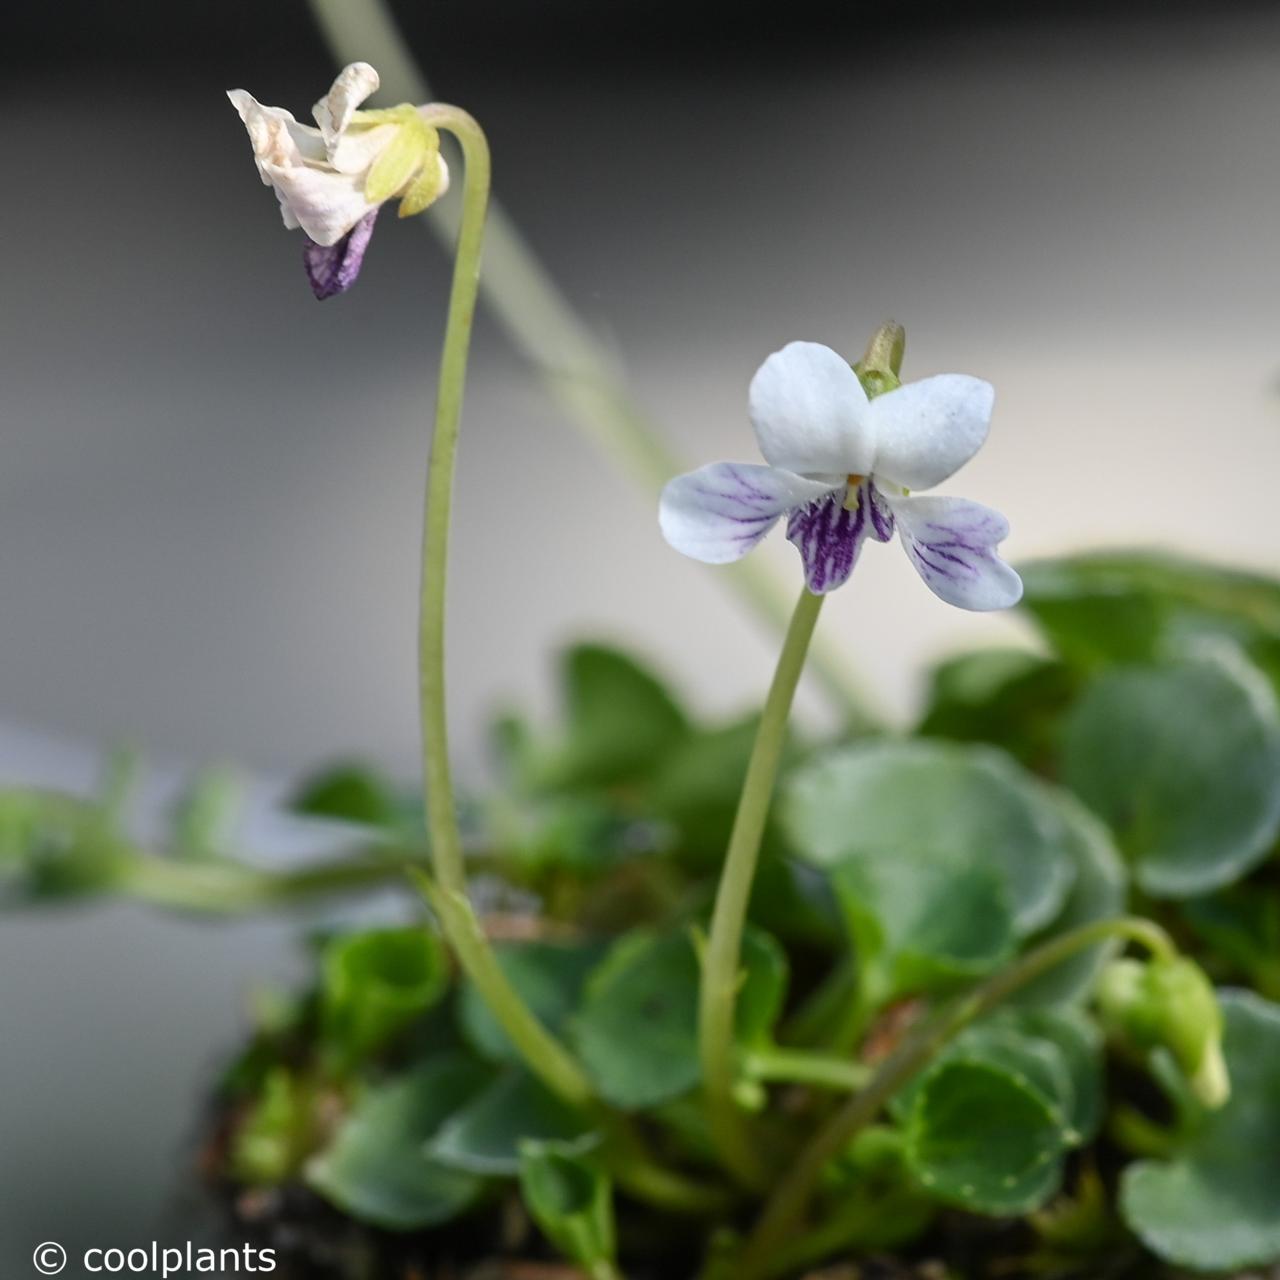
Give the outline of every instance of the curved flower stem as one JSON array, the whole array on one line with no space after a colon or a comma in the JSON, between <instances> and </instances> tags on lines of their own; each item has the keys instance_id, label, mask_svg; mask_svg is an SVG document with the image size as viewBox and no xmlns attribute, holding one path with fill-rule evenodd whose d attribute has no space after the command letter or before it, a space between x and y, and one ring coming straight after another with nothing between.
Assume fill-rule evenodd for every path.
<instances>
[{"instance_id":1,"label":"curved flower stem","mask_svg":"<svg viewBox=\"0 0 1280 1280\"><path fill-rule=\"evenodd\" d=\"M467 362L478 291L481 253L490 184L490 152L482 129L468 113L451 105L433 104L420 110L426 123L451 132L462 147L465 169L462 209L439 378L434 431L431 446L424 521L419 642L424 791L432 860L438 884L425 889L462 967L533 1072L564 1099L582 1106L591 1100L592 1088L576 1062L530 1011L503 973L467 898L463 850L453 794L448 746L445 668L445 619L447 566L455 465Z\"/></svg>"},{"instance_id":2,"label":"curved flower stem","mask_svg":"<svg viewBox=\"0 0 1280 1280\"><path fill-rule=\"evenodd\" d=\"M734 1093L734 1013L738 988L741 942L761 844L783 748L790 709L824 597L803 590L795 608L766 701L746 773L716 895L710 930L703 958L699 1004L699 1050L712 1134L722 1158L737 1177L748 1185L758 1185L762 1179L759 1156L751 1144Z\"/></svg>"},{"instance_id":3,"label":"curved flower stem","mask_svg":"<svg viewBox=\"0 0 1280 1280\"><path fill-rule=\"evenodd\" d=\"M929 1063L944 1046L969 1024L992 1010L1020 988L1078 952L1114 937L1129 940L1164 958L1176 957L1176 947L1163 929L1149 921L1131 916L1083 925L1046 942L921 1024L878 1069L865 1088L848 1101L809 1142L774 1192L746 1245L737 1280L755 1280L770 1273L772 1256L798 1229L807 1204L825 1166L867 1125L872 1122L889 1099Z\"/></svg>"},{"instance_id":4,"label":"curved flower stem","mask_svg":"<svg viewBox=\"0 0 1280 1280\"><path fill-rule=\"evenodd\" d=\"M490 206L486 278L481 285L488 307L515 348L522 354L575 427L625 475L654 496L673 475L689 469L663 444L659 430L634 400L615 361L566 298L504 210L495 203ZM423 102L430 99L426 81L401 36L384 0L310 0L311 9L339 65L362 58L379 68L385 94L393 101ZM818 643L811 658L811 672L842 709L850 730L869 731L884 721L840 649ZM751 558L720 570L715 577L733 588L756 616L780 632L786 625L788 605L785 590L761 559ZM456 233L456 213L447 199L433 206L424 222L447 241Z\"/></svg>"}]
</instances>

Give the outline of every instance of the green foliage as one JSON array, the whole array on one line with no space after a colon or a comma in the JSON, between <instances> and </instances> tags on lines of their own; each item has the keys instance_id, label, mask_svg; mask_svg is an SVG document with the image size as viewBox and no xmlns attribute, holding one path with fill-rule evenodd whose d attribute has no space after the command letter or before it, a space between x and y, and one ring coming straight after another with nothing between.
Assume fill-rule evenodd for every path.
<instances>
[{"instance_id":1,"label":"green foliage","mask_svg":"<svg viewBox=\"0 0 1280 1280\"><path fill-rule=\"evenodd\" d=\"M739 1104L774 1185L801 1150L894 1062L931 1045L821 1171L801 1228L779 1242L767 1275L778 1280L888 1250L936 1254L966 1274L1116 1274L1116 1280L1163 1280L1171 1267L1224 1270L1280 1262L1275 1188L1280 1185L1280 1009L1245 991L1226 994L1222 1042L1233 1094L1216 1112L1195 1097L1221 1099L1204 1049L1220 1027L1211 980L1241 983L1280 999L1280 723L1269 681L1280 685L1280 583L1163 557L1109 554L1031 566L1025 598L1048 652L982 649L937 666L917 733L901 739L790 743L752 894L736 1016ZM500 971L591 1082L594 1100L570 1107L527 1070L504 1030L428 929L369 928L321 941L314 984L266 1020L226 1081L226 1135L219 1171L235 1185L274 1188L303 1181L345 1216L389 1231L427 1231L466 1214L460 1233L491 1241L525 1209L551 1246L595 1280L615 1276L615 1234L627 1274L668 1274L705 1255L705 1279L742 1274L743 1237L759 1207L722 1164L699 1083L697 929L709 911L758 720L700 723L640 660L596 644L565 656L563 717L545 731L509 715L496 727L501 786L460 800L478 930L492 934ZM11 900L52 901L112 890L195 909L283 902L327 886L397 884L403 860L425 853L418 803L375 770L351 764L316 775L298 793L299 811L350 823L354 857L285 877L233 858L231 808L212 774L173 813L158 857L133 840L123 780L86 799L15 789L0 793L0 873ZM1104 922L1132 913L1153 917L1185 955L1160 966L1108 933ZM1089 943L1012 993L999 984L1031 951L1090 925ZM980 1246L953 1242L994 1239L1000 1254L988 1267ZM970 1217L1028 1219L1011 1231Z\"/></svg>"},{"instance_id":2,"label":"green foliage","mask_svg":"<svg viewBox=\"0 0 1280 1280\"><path fill-rule=\"evenodd\" d=\"M1169 1160L1141 1161L1125 1170L1119 1203L1126 1222L1154 1252L1178 1264L1199 1271L1219 1272L1269 1264L1280 1257L1280 1212L1276 1211L1280 1177L1280 1007L1245 992L1231 992L1221 998L1225 1019L1225 1051L1233 1092L1226 1106L1205 1116Z\"/></svg>"},{"instance_id":3,"label":"green foliage","mask_svg":"<svg viewBox=\"0 0 1280 1280\"><path fill-rule=\"evenodd\" d=\"M576 1150L587 1149L599 1140L589 1117L569 1106L521 1068L509 1068L444 1121L428 1146L432 1157L449 1167L487 1175L514 1175L520 1167L520 1144L526 1140L572 1142Z\"/></svg>"},{"instance_id":4,"label":"green foliage","mask_svg":"<svg viewBox=\"0 0 1280 1280\"><path fill-rule=\"evenodd\" d=\"M524 1203L542 1232L570 1260L583 1268L590 1276L604 1279L614 1275L613 1264L616 1252L616 1239L611 1182L599 1166L571 1151L554 1144L525 1141L520 1146L519 1180Z\"/></svg>"},{"instance_id":5,"label":"green foliage","mask_svg":"<svg viewBox=\"0 0 1280 1280\"><path fill-rule=\"evenodd\" d=\"M1241 659L1170 662L1150 667L1118 669L1100 676L1072 712L1066 725L1062 759L1062 778L1113 828L1142 888L1155 896L1185 898L1230 884L1265 858L1280 831L1280 724L1273 697Z\"/></svg>"},{"instance_id":6,"label":"green foliage","mask_svg":"<svg viewBox=\"0 0 1280 1280\"><path fill-rule=\"evenodd\" d=\"M1074 870L1059 820L1029 776L1004 755L989 748L922 742L873 742L827 754L795 771L782 796L782 812L789 834L801 854L822 866L834 867L852 853L889 858L906 849L985 864L1002 877L1018 932L1024 935L1050 922L1062 907L1071 885Z\"/></svg>"},{"instance_id":7,"label":"green foliage","mask_svg":"<svg viewBox=\"0 0 1280 1280\"><path fill-rule=\"evenodd\" d=\"M1226 638L1242 646L1273 679L1280 677L1280 581L1260 575L1159 553L1101 552L1023 566L1024 607L1033 615L1063 657L1082 666L1097 667L1175 655L1204 637Z\"/></svg>"},{"instance_id":8,"label":"green foliage","mask_svg":"<svg viewBox=\"0 0 1280 1280\"><path fill-rule=\"evenodd\" d=\"M1025 764L1035 767L1051 756L1058 721L1078 690L1079 678L1065 662L1016 649L987 649L949 659L935 667L918 732L924 737L997 744Z\"/></svg>"},{"instance_id":9,"label":"green foliage","mask_svg":"<svg viewBox=\"0 0 1280 1280\"><path fill-rule=\"evenodd\" d=\"M1064 1155L1098 1129L1100 1105L1099 1038L1088 1024L1066 1013L1009 1014L978 1025L963 1034L894 1105L904 1119L907 1161L922 1185L940 1200L976 1212L1000 1217L1030 1212L1044 1204L1060 1187Z\"/></svg>"},{"instance_id":10,"label":"green foliage","mask_svg":"<svg viewBox=\"0 0 1280 1280\"><path fill-rule=\"evenodd\" d=\"M291 799L291 809L301 814L338 820L356 825L395 831L404 827L411 810L397 788L378 771L368 766L354 763L330 766L306 779Z\"/></svg>"},{"instance_id":11,"label":"green foliage","mask_svg":"<svg viewBox=\"0 0 1280 1280\"><path fill-rule=\"evenodd\" d=\"M681 1095L697 1085L700 1075L696 1033L699 966L694 940L686 930L673 933L629 935L618 942L588 981L580 1010L571 1025L572 1040L603 1099L625 1110L651 1107ZM787 980L786 958L773 940L757 930L748 930L744 940L745 979L738 998L738 1034L745 1043L759 1043L768 1033L781 1007Z\"/></svg>"},{"instance_id":12,"label":"green foliage","mask_svg":"<svg viewBox=\"0 0 1280 1280\"><path fill-rule=\"evenodd\" d=\"M562 673L567 728L562 746L543 764L543 782L559 785L600 786L615 784L652 773L664 756L688 733L687 718L663 684L640 664L615 649L585 643L571 648L565 656Z\"/></svg>"},{"instance_id":13,"label":"green foliage","mask_svg":"<svg viewBox=\"0 0 1280 1280\"><path fill-rule=\"evenodd\" d=\"M460 1055L446 1055L431 1059L384 1085L367 1087L343 1122L331 1144L307 1165L307 1182L320 1195L356 1219L392 1231L418 1230L450 1220L472 1204L484 1186L478 1177L430 1157L426 1148L447 1116L465 1103L485 1081L485 1072Z\"/></svg>"},{"instance_id":14,"label":"green foliage","mask_svg":"<svg viewBox=\"0 0 1280 1280\"><path fill-rule=\"evenodd\" d=\"M1051 810L1060 825L1060 839L1074 869L1071 887L1054 922L1035 936L1038 942L1087 924L1115 917L1124 913L1129 885L1125 867L1108 829L1070 793L1046 784L1038 784L1047 815ZM1102 965L1115 948L1115 942L1105 942L1080 952L1049 970L1020 991L1014 998L1015 1002L1026 1006L1048 1005L1082 998L1088 991Z\"/></svg>"},{"instance_id":15,"label":"green foliage","mask_svg":"<svg viewBox=\"0 0 1280 1280\"><path fill-rule=\"evenodd\" d=\"M384 1047L442 999L448 987L446 958L440 940L423 926L339 935L326 946L323 961L322 1004L325 1036L337 1061L350 1068Z\"/></svg>"},{"instance_id":16,"label":"green foliage","mask_svg":"<svg viewBox=\"0 0 1280 1280\"><path fill-rule=\"evenodd\" d=\"M942 857L910 845L887 856L854 853L837 864L833 876L855 948L864 1002L873 1009L901 996L945 991L990 972L1011 957L1016 945L1014 922L1003 880L994 870L950 854Z\"/></svg>"},{"instance_id":17,"label":"green foliage","mask_svg":"<svg viewBox=\"0 0 1280 1280\"><path fill-rule=\"evenodd\" d=\"M577 1007L586 978L601 958L602 948L596 943L531 941L522 943L508 943L495 949L501 970L531 1010L551 1030L559 1035L573 1010ZM499 1062L519 1062L519 1055L472 985L464 982L459 997L459 1017L462 1034L481 1057Z\"/></svg>"}]
</instances>

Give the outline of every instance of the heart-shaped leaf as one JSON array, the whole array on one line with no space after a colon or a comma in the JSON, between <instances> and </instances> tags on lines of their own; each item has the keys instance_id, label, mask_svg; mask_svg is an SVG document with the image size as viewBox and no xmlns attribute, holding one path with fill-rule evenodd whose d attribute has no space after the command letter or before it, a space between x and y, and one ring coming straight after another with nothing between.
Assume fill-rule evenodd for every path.
<instances>
[{"instance_id":1,"label":"heart-shaped leaf","mask_svg":"<svg viewBox=\"0 0 1280 1280\"><path fill-rule=\"evenodd\" d=\"M1124 1171L1119 1206L1127 1223L1156 1254L1180 1266L1215 1272L1270 1264L1280 1260L1280 1065L1280 1007L1246 991L1221 993L1226 1025L1224 1047L1232 1088L1231 1098L1222 1109L1208 1113L1174 1160L1138 1162Z\"/></svg>"},{"instance_id":2,"label":"heart-shaped leaf","mask_svg":"<svg viewBox=\"0 0 1280 1280\"><path fill-rule=\"evenodd\" d=\"M782 820L801 855L828 868L855 853L892 858L907 848L990 867L1004 879L1017 931L1024 935L1051 922L1062 906L1075 872L1057 819L1026 772L995 749L941 743L884 741L862 744L826 755L794 773L782 796Z\"/></svg>"},{"instance_id":3,"label":"heart-shaped leaf","mask_svg":"<svg viewBox=\"0 0 1280 1280\"><path fill-rule=\"evenodd\" d=\"M327 1200L356 1219L388 1230L409 1231L435 1226L459 1214L473 1202L482 1188L480 1179L431 1159L423 1147L451 1112L464 1105L489 1077L483 1066L460 1055L444 1055L387 1084L366 1088L342 1123L331 1145L307 1165L306 1182Z\"/></svg>"},{"instance_id":4,"label":"heart-shaped leaf","mask_svg":"<svg viewBox=\"0 0 1280 1280\"><path fill-rule=\"evenodd\" d=\"M622 938L588 981L581 1009L571 1024L573 1043L603 1098L624 1109L649 1107L676 1097L697 1085L700 1075L697 1040L697 995L700 978L698 957L688 932L639 935ZM753 928L744 934L743 959L746 976L737 1001L737 1027L740 1040L754 1044L766 1037L781 1008L787 982L786 958L772 938Z\"/></svg>"},{"instance_id":5,"label":"heart-shaped leaf","mask_svg":"<svg viewBox=\"0 0 1280 1280\"><path fill-rule=\"evenodd\" d=\"M1104 672L1072 712L1066 726L1062 757L1062 777L1111 827L1141 886L1158 897L1191 897L1236 881L1265 857L1280 830L1280 720L1269 688L1238 654L1231 659L1184 661Z\"/></svg>"}]
</instances>

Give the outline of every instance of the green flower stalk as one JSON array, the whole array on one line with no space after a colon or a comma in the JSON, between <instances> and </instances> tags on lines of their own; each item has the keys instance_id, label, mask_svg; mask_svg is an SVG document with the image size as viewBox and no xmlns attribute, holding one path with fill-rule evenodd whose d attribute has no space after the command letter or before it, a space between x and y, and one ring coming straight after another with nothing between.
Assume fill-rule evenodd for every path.
<instances>
[{"instance_id":1,"label":"green flower stalk","mask_svg":"<svg viewBox=\"0 0 1280 1280\"><path fill-rule=\"evenodd\" d=\"M447 190L450 176L438 144L441 130L454 136L465 161L462 206L438 386L424 519L419 635L423 778L434 881L423 877L424 888L458 960L532 1071L568 1102L586 1106L594 1096L590 1083L567 1050L538 1021L504 975L468 901L464 857L451 778L446 700L445 655L446 586L452 498L466 371L476 304L490 182L490 155L484 132L467 111L442 103L365 112L359 105L379 87L378 73L366 62L347 65L312 110L316 126L299 125L288 111L263 105L242 89L228 95L246 127L261 180L276 192L285 226L304 231L304 266L316 297L324 299L345 291L357 278L381 205L398 198L401 217L421 213Z\"/></svg>"}]
</instances>

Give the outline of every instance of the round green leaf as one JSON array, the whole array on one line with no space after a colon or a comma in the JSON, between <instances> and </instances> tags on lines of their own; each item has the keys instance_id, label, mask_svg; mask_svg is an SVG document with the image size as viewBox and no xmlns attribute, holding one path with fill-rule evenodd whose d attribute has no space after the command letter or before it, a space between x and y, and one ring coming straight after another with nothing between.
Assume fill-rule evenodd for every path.
<instances>
[{"instance_id":1,"label":"round green leaf","mask_svg":"<svg viewBox=\"0 0 1280 1280\"><path fill-rule=\"evenodd\" d=\"M1152 667L1120 669L1102 675L1073 711L1066 725L1062 759L1062 779L1111 826L1143 889L1157 897L1191 897L1237 880L1266 856L1280 829L1280 724L1269 688L1241 658L1231 661L1180 661Z\"/></svg>"},{"instance_id":2,"label":"round green leaf","mask_svg":"<svg viewBox=\"0 0 1280 1280\"><path fill-rule=\"evenodd\" d=\"M1224 1047L1232 1088L1231 1100L1220 1110L1209 1114L1178 1156L1170 1161L1142 1161L1127 1168L1121 1184L1120 1209L1127 1223L1156 1254L1180 1266L1215 1272L1272 1264L1280 1257L1280 1006L1240 990L1220 995L1226 1025Z\"/></svg>"},{"instance_id":3,"label":"round green leaf","mask_svg":"<svg viewBox=\"0 0 1280 1280\"><path fill-rule=\"evenodd\" d=\"M782 818L800 854L821 865L832 867L853 853L891 857L911 848L991 867L1004 878L1017 930L1023 935L1050 922L1061 908L1072 881L1073 866L1063 840L1061 825L1022 769L997 750L941 743L884 741L853 746L821 758L796 772L782 796Z\"/></svg>"},{"instance_id":4,"label":"round green leaf","mask_svg":"<svg viewBox=\"0 0 1280 1280\"><path fill-rule=\"evenodd\" d=\"M515 1067L507 1071L444 1121L427 1148L433 1159L449 1167L487 1175L515 1175L520 1168L520 1144L528 1140L567 1142L582 1151L599 1140L589 1118L556 1096L535 1077Z\"/></svg>"},{"instance_id":5,"label":"round green leaf","mask_svg":"<svg viewBox=\"0 0 1280 1280\"><path fill-rule=\"evenodd\" d=\"M489 1079L486 1071L473 1061L456 1054L435 1059L392 1083L366 1089L341 1125L330 1147L308 1163L305 1178L311 1187L340 1210L363 1222L394 1231L417 1230L443 1223L466 1209L480 1193L482 1182L471 1174L447 1167L429 1157L423 1147L451 1111L463 1105Z\"/></svg>"},{"instance_id":6,"label":"round green leaf","mask_svg":"<svg viewBox=\"0 0 1280 1280\"><path fill-rule=\"evenodd\" d=\"M587 983L581 1008L571 1023L571 1036L581 1059L604 1099L624 1109L649 1107L673 1098L695 1087L700 1077L697 1037L697 1004L700 969L692 938L684 931L663 935L639 934L621 938ZM758 930L749 928L744 936L743 955L746 978L737 998L737 1025L739 1037L751 1043L764 1039L781 1009L787 976L785 957L776 942Z\"/></svg>"},{"instance_id":7,"label":"round green leaf","mask_svg":"<svg viewBox=\"0 0 1280 1280\"><path fill-rule=\"evenodd\" d=\"M875 1008L903 995L943 991L989 973L1013 955L1017 941L1004 880L990 868L908 847L889 857L857 853L843 860L833 871L833 882L852 935L864 996Z\"/></svg>"},{"instance_id":8,"label":"round green leaf","mask_svg":"<svg viewBox=\"0 0 1280 1280\"><path fill-rule=\"evenodd\" d=\"M923 1186L940 1199L973 1212L999 1216L1024 1214L1044 1203L1059 1186L1063 1155L1069 1144L1060 1109L1026 1073L1033 1055L1025 1054L1003 1066L981 1058L952 1057L942 1061L921 1081L906 1126L908 1163Z\"/></svg>"}]
</instances>

